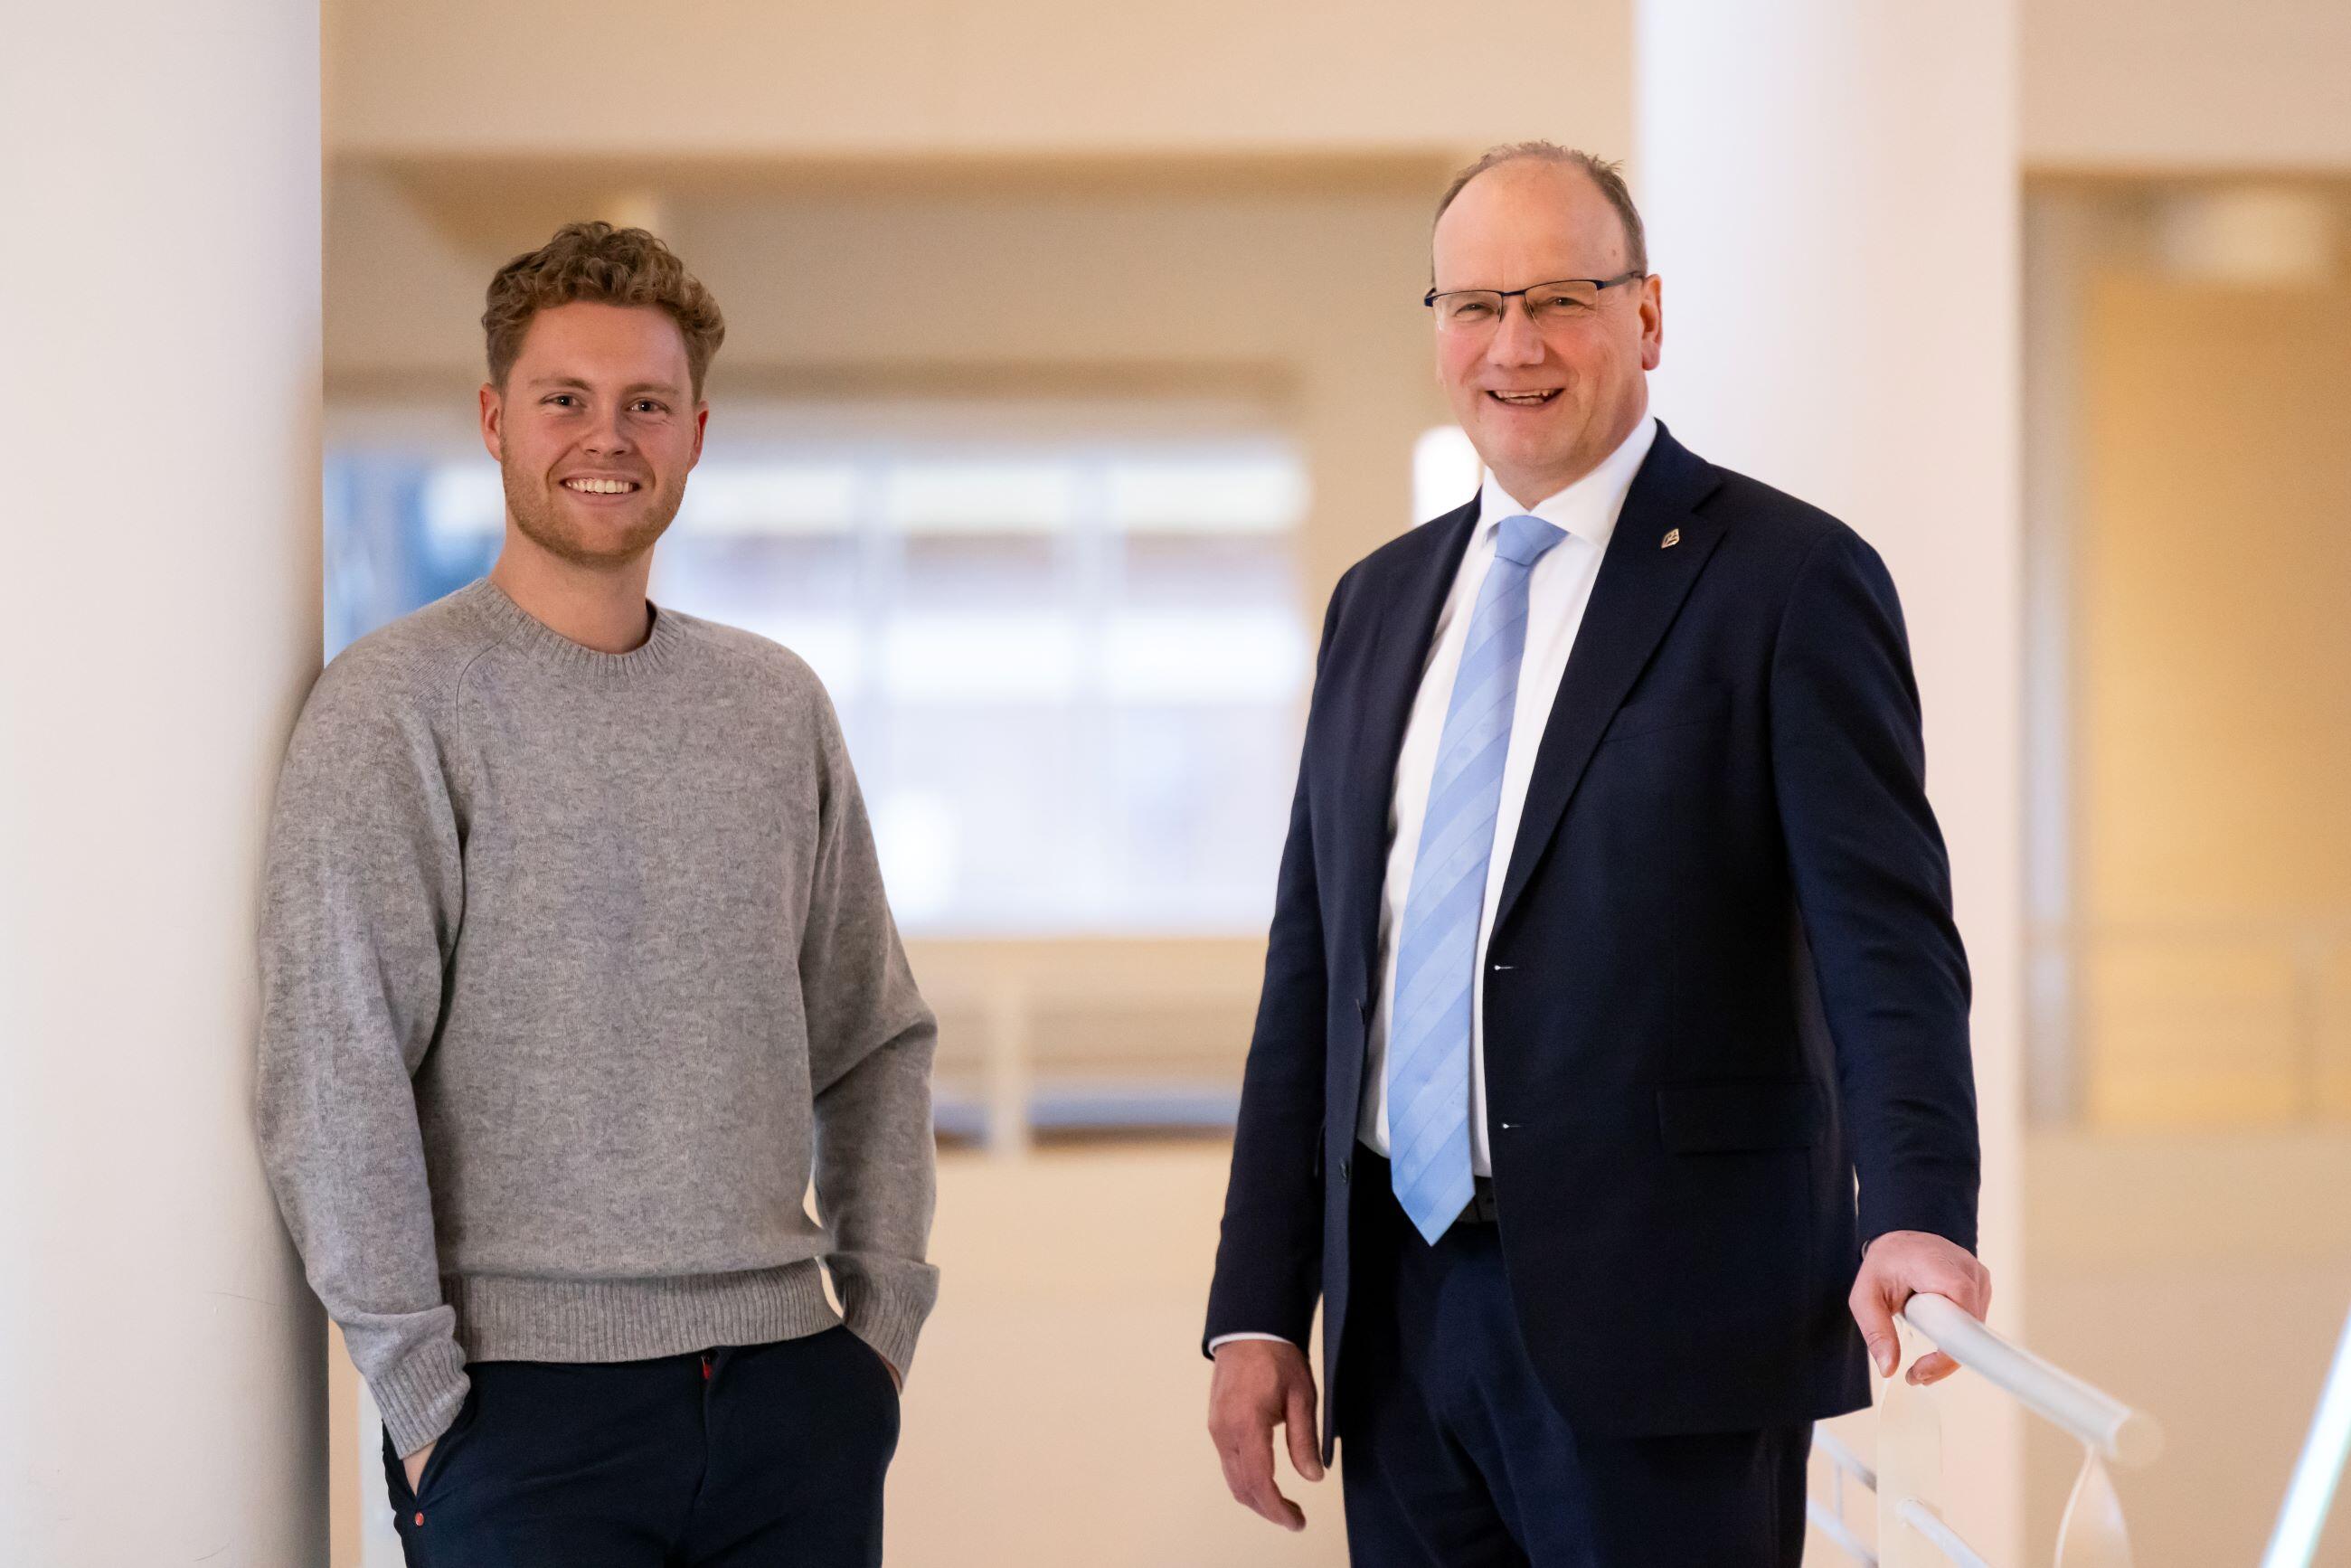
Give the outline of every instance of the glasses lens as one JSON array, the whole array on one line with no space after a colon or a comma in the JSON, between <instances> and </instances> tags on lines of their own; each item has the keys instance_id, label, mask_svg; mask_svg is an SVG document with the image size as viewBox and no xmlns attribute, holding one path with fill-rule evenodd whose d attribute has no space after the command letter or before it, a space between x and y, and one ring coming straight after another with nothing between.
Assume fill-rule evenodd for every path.
<instances>
[{"instance_id":1,"label":"glasses lens","mask_svg":"<svg viewBox=\"0 0 2351 1568\"><path fill-rule=\"evenodd\" d=\"M1470 329L1491 324L1500 315L1501 300L1498 293L1483 290L1460 290L1439 295L1435 303L1439 324L1452 329Z\"/></svg>"},{"instance_id":2,"label":"glasses lens","mask_svg":"<svg viewBox=\"0 0 2351 1568\"><path fill-rule=\"evenodd\" d=\"M1575 318L1593 310L1597 301L1597 289L1589 282L1569 281L1543 285L1530 291L1526 297L1529 311L1537 320L1558 321Z\"/></svg>"}]
</instances>

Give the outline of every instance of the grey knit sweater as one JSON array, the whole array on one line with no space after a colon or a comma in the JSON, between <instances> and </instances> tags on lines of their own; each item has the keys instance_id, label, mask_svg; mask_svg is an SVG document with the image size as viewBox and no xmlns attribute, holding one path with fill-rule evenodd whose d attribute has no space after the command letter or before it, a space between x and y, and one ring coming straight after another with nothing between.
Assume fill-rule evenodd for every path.
<instances>
[{"instance_id":1,"label":"grey knit sweater","mask_svg":"<svg viewBox=\"0 0 2351 1568\"><path fill-rule=\"evenodd\" d=\"M935 1026L911 977L883 891L867 821L830 701L805 663L758 636L660 608L643 647L608 655L563 639L484 579L354 643L329 665L308 697L285 760L270 836L264 914L257 1122L266 1166L313 1287L337 1322L402 1455L446 1429L467 1391L467 1360L621 1361L807 1335L841 1321L904 1372L936 1289L925 1252L935 1193L928 1080ZM828 1303L818 1260L831 1270L841 1312Z\"/></svg>"}]
</instances>

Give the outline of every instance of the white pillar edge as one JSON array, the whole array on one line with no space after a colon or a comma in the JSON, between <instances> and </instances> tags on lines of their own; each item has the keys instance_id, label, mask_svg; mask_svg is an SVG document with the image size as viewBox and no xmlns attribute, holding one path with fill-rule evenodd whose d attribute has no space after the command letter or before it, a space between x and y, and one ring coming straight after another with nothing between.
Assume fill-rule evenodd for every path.
<instances>
[{"instance_id":1,"label":"white pillar edge","mask_svg":"<svg viewBox=\"0 0 2351 1568\"><path fill-rule=\"evenodd\" d=\"M292 715L319 664L319 418L320 205L319 20L316 0L219 0L203 6L99 1L84 6L15 7L0 63L1 343L0 430L9 476L8 612L0 618L0 1561L69 1568L171 1562L280 1568L326 1562L323 1328L266 1189L251 1136L256 913L267 803Z\"/></svg>"},{"instance_id":2,"label":"white pillar edge","mask_svg":"<svg viewBox=\"0 0 2351 1568\"><path fill-rule=\"evenodd\" d=\"M1992 1322L2017 1338L2024 1293L2021 1192L2023 1158L2023 535L2021 501L2019 51L2015 0L1946 0L1894 7L1812 0L1754 8L1726 0L1642 0L1635 7L1636 140L1633 172L1664 294L1664 365L1654 382L1657 412L1696 452L1826 507L1879 549L1901 592L1926 714L1928 790L1951 852L1956 909L1975 977L1973 1030L1983 1143L1982 1253L1996 1280ZM1959 1378L1943 1393L1947 1514L1991 1561L2024 1561L2022 1414L1987 1389Z\"/></svg>"}]
</instances>

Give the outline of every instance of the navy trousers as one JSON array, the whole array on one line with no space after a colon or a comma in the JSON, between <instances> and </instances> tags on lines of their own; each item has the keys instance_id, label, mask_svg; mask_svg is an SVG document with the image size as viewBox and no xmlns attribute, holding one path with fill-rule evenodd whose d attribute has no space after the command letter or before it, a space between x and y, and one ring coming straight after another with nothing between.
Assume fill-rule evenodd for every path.
<instances>
[{"instance_id":1,"label":"navy trousers","mask_svg":"<svg viewBox=\"0 0 2351 1568\"><path fill-rule=\"evenodd\" d=\"M1463 1220L1428 1245L1394 1199L1386 1160L1359 1148L1353 1188L1353 1283L1335 1418L1351 1562L1361 1568L1799 1568L1811 1424L1758 1431L1636 1438L1580 1439L1555 1407L1531 1363L1510 1296L1497 1224Z\"/></svg>"},{"instance_id":2,"label":"navy trousers","mask_svg":"<svg viewBox=\"0 0 2351 1568\"><path fill-rule=\"evenodd\" d=\"M895 1385L883 1358L842 1327L799 1339L622 1364L472 1363L470 1395L413 1490L386 1436L385 1475L408 1564L416 1568L880 1568L883 1481L900 1428Z\"/></svg>"}]
</instances>

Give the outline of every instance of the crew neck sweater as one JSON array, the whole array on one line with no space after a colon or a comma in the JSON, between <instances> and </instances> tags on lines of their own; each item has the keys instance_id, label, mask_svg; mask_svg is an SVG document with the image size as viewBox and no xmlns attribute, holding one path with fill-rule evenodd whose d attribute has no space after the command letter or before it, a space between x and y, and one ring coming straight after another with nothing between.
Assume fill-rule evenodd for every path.
<instances>
[{"instance_id":1,"label":"crew neck sweater","mask_svg":"<svg viewBox=\"0 0 2351 1568\"><path fill-rule=\"evenodd\" d=\"M483 579L352 643L318 679L292 735L273 810L263 900L257 1128L265 1165L313 1288L337 1322L402 1456L447 1429L467 1393L467 1361L616 1362L798 1337L844 1322L904 1375L936 1289L925 1252L935 1197L929 1076L935 1033L886 904L868 822L831 704L804 662L765 638L655 605L644 643L617 655L571 643Z\"/></svg>"}]
</instances>

